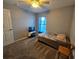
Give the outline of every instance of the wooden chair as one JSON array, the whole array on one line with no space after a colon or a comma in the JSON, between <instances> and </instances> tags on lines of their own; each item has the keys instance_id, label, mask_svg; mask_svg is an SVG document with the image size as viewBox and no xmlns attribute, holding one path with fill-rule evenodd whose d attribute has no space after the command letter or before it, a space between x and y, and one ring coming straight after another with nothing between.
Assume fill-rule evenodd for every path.
<instances>
[{"instance_id":1,"label":"wooden chair","mask_svg":"<svg viewBox=\"0 0 79 59\"><path fill-rule=\"evenodd\" d=\"M59 46L55 59L59 59L60 55L64 55L67 59L73 59L71 58L73 47L72 45L71 48L68 48L63 46Z\"/></svg>"}]
</instances>

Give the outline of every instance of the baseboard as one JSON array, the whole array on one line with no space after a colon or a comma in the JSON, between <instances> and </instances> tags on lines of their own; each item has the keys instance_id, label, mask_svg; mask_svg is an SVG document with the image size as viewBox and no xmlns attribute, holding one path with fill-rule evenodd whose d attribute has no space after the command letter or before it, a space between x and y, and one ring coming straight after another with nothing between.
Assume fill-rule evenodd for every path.
<instances>
[{"instance_id":1,"label":"baseboard","mask_svg":"<svg viewBox=\"0 0 79 59\"><path fill-rule=\"evenodd\" d=\"M15 42L26 39L29 37L24 37L16 40L13 40L15 41L9 44L3 45L5 46L3 47L8 46L15 43Z\"/></svg>"},{"instance_id":2,"label":"baseboard","mask_svg":"<svg viewBox=\"0 0 79 59\"><path fill-rule=\"evenodd\" d=\"M17 41L23 40L28 38L26 37L21 38L14 41L16 42Z\"/></svg>"}]
</instances>

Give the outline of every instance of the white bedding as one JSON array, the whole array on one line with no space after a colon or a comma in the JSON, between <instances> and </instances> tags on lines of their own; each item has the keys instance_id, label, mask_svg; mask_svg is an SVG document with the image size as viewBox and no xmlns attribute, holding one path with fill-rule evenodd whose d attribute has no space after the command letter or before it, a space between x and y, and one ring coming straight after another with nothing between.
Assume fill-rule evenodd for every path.
<instances>
[{"instance_id":1,"label":"white bedding","mask_svg":"<svg viewBox=\"0 0 79 59\"><path fill-rule=\"evenodd\" d=\"M55 35L51 35L43 33L39 34L38 36L47 38L55 41L59 40L60 39L56 39L56 36ZM60 40L61 41L66 42L66 38L63 39L65 40Z\"/></svg>"}]
</instances>

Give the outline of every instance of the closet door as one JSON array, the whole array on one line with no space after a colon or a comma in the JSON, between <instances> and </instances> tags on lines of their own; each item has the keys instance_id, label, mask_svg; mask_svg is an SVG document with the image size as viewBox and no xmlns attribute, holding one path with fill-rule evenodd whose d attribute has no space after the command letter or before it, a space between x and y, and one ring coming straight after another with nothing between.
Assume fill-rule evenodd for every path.
<instances>
[{"instance_id":1,"label":"closet door","mask_svg":"<svg viewBox=\"0 0 79 59\"><path fill-rule=\"evenodd\" d=\"M12 22L10 12L11 11L7 9L3 9L3 44L4 46L10 44L14 42L13 30L12 26Z\"/></svg>"}]
</instances>

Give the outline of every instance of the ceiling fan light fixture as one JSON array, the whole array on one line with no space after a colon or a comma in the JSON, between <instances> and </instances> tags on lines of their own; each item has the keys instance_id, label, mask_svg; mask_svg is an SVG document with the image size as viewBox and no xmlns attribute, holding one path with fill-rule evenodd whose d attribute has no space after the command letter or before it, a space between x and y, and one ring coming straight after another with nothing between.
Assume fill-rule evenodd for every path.
<instances>
[{"instance_id":1,"label":"ceiling fan light fixture","mask_svg":"<svg viewBox=\"0 0 79 59\"><path fill-rule=\"evenodd\" d=\"M32 1L32 7L37 8L41 7L39 6L39 2L35 1Z\"/></svg>"}]
</instances>

